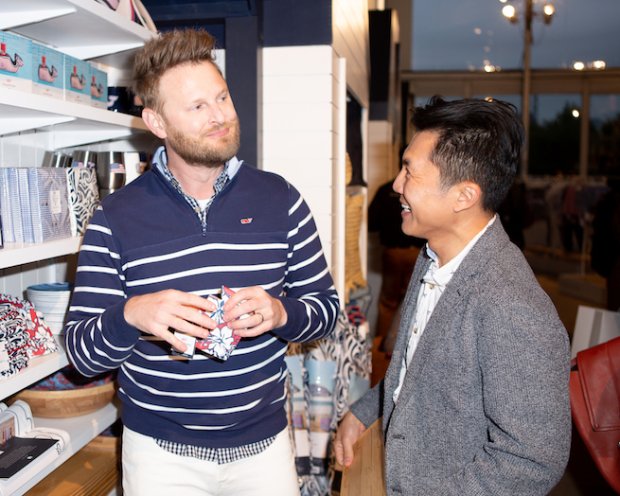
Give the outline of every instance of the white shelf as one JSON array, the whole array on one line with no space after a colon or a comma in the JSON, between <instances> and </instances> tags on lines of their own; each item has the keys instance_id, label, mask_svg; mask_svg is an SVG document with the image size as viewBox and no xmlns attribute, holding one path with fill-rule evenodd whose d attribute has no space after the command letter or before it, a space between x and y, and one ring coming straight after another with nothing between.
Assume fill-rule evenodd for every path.
<instances>
[{"instance_id":1,"label":"white shelf","mask_svg":"<svg viewBox=\"0 0 620 496\"><path fill-rule=\"evenodd\" d=\"M59 454L53 449L48 450L11 478L0 480L0 496L12 495L17 496L23 494L76 453L101 432L113 423L118 417L118 410L113 404L109 404L103 408L87 415L62 419L34 418L35 428L46 427L64 430L69 434L70 440L63 451Z\"/></svg>"},{"instance_id":2,"label":"white shelf","mask_svg":"<svg viewBox=\"0 0 620 496\"><path fill-rule=\"evenodd\" d=\"M51 374L68 365L68 359L66 354L63 336L55 336L57 344L59 348L57 352L31 359L27 367L11 377L4 379L0 379L0 401L41 380Z\"/></svg>"},{"instance_id":3,"label":"white shelf","mask_svg":"<svg viewBox=\"0 0 620 496\"><path fill-rule=\"evenodd\" d=\"M0 269L11 267L75 253L77 253L82 240L82 236L77 236L36 244L7 244L4 248L0 249Z\"/></svg>"},{"instance_id":4,"label":"white shelf","mask_svg":"<svg viewBox=\"0 0 620 496\"><path fill-rule=\"evenodd\" d=\"M103 56L107 65L118 68L126 68L128 59L122 52L140 47L148 40L155 36L154 33L94 0L1 0L0 5L0 29L12 31L49 45L63 52L81 59L95 59ZM110 55L119 54L118 58Z\"/></svg>"},{"instance_id":5,"label":"white shelf","mask_svg":"<svg viewBox=\"0 0 620 496\"><path fill-rule=\"evenodd\" d=\"M132 135L137 131L143 132L148 129L140 117L110 111L72 102L68 102L43 95L38 95L16 90L3 89L0 93L0 135L36 129L42 132L48 131L54 134L55 149L63 148L112 139L117 139Z\"/></svg>"},{"instance_id":6,"label":"white shelf","mask_svg":"<svg viewBox=\"0 0 620 496\"><path fill-rule=\"evenodd\" d=\"M0 30L6 30L26 36L75 57L100 63L118 79L130 70L134 51L157 35L94 0L0 0ZM13 141L19 141L18 146L33 134L44 149L62 149L112 140L122 140L148 130L140 118L30 93L1 89L0 94L0 135L7 144L13 146ZM0 496L23 494L72 456L118 417L118 411L113 405L109 405L93 414L65 419L35 419L35 427L51 427L69 432L70 441L61 454L55 450L48 450L12 478L0 480ZM0 252L0 270L74 253L80 249L81 236L39 244L6 245ZM31 360L27 368L9 379L0 380L0 400L25 388L67 365L68 359L63 345L58 352ZM35 131L25 136L15 134L21 131Z\"/></svg>"}]
</instances>

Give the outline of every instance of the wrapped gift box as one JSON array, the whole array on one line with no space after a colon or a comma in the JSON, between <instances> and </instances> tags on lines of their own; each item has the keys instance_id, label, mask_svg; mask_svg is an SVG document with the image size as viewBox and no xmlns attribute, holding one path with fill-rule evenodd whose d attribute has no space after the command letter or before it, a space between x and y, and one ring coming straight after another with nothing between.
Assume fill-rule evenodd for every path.
<instances>
[{"instance_id":1,"label":"wrapped gift box","mask_svg":"<svg viewBox=\"0 0 620 496\"><path fill-rule=\"evenodd\" d=\"M196 348L204 352L221 360L227 360L240 341L240 336L236 335L232 329L227 326L223 318L223 308L228 299L235 293L229 288L222 285L221 295L221 299L210 295L209 299L215 303L218 307L208 315L218 324L217 328L213 329L207 338L196 341Z\"/></svg>"},{"instance_id":2,"label":"wrapped gift box","mask_svg":"<svg viewBox=\"0 0 620 496\"><path fill-rule=\"evenodd\" d=\"M173 354L178 354L187 358L192 358L194 353L194 349L200 350L213 357L224 361L228 359L240 341L240 336L236 335L223 319L223 308L228 299L235 293L229 288L222 286L221 294L221 298L212 295L207 298L216 304L216 309L212 312L208 314L219 326L212 330L207 338L201 339L196 339L178 332L176 334L178 338L185 342L188 348L185 353L178 353L173 350ZM244 315L239 318L245 318L248 315Z\"/></svg>"}]
</instances>

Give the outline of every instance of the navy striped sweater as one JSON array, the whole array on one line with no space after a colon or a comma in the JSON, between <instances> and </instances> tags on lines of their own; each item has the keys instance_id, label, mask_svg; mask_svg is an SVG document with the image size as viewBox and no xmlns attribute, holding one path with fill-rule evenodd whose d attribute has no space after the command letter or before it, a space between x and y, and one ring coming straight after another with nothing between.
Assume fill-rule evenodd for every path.
<instances>
[{"instance_id":1,"label":"navy striped sweater","mask_svg":"<svg viewBox=\"0 0 620 496\"><path fill-rule=\"evenodd\" d=\"M163 440L215 448L236 447L260 441L278 433L287 425L284 407L286 367L284 360L288 341L307 341L321 338L333 330L339 309L338 298L324 257L313 217L298 191L279 176L243 165L215 198L207 213L206 225L177 190L154 168L106 199L95 212L81 246L69 316L65 332L69 359L82 374L91 376L117 368L123 423L134 431ZM288 314L287 325L257 337L243 339L227 361L222 362L198 353L190 362L172 358L168 343L151 339L123 320L125 301L132 296L172 288L201 295L218 294L222 284L234 289L257 285L281 300Z\"/></svg>"}]
</instances>

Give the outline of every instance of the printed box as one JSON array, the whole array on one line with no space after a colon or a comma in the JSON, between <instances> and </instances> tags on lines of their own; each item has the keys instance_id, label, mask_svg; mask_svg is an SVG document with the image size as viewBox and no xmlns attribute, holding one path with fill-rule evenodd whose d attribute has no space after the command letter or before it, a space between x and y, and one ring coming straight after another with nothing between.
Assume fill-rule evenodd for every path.
<instances>
[{"instance_id":1,"label":"printed box","mask_svg":"<svg viewBox=\"0 0 620 496\"><path fill-rule=\"evenodd\" d=\"M108 98L108 92L107 73L92 65L91 64L90 88L91 106L107 110Z\"/></svg>"},{"instance_id":2,"label":"printed box","mask_svg":"<svg viewBox=\"0 0 620 496\"><path fill-rule=\"evenodd\" d=\"M60 99L64 99L64 85L63 80L64 54L47 46L32 42L32 58L33 68L32 89L33 93L40 94Z\"/></svg>"},{"instance_id":3,"label":"printed box","mask_svg":"<svg viewBox=\"0 0 620 496\"><path fill-rule=\"evenodd\" d=\"M32 223L34 232L34 242L39 243L71 236L71 228L67 179L65 170L61 168L29 168L28 173L29 190L30 194Z\"/></svg>"},{"instance_id":4,"label":"printed box","mask_svg":"<svg viewBox=\"0 0 620 496\"><path fill-rule=\"evenodd\" d=\"M85 232L88 224L99 202L99 195L95 169L91 168L86 168L73 167L64 169L67 175L69 210L70 208L71 236L81 235Z\"/></svg>"},{"instance_id":5,"label":"printed box","mask_svg":"<svg viewBox=\"0 0 620 496\"><path fill-rule=\"evenodd\" d=\"M30 39L8 32L0 31L0 87L30 92L32 91L32 77L33 73L32 66L32 43Z\"/></svg>"},{"instance_id":6,"label":"printed box","mask_svg":"<svg viewBox=\"0 0 620 496\"><path fill-rule=\"evenodd\" d=\"M65 100L76 103L80 103L90 105L90 65L89 63L65 54L64 57L64 75L63 79Z\"/></svg>"}]
</instances>

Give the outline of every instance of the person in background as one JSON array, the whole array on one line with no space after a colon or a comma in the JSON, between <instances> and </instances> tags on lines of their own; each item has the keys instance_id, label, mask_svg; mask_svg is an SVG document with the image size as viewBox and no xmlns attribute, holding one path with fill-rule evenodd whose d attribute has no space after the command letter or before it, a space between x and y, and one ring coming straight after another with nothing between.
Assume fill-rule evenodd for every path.
<instances>
[{"instance_id":1,"label":"person in background","mask_svg":"<svg viewBox=\"0 0 620 496\"><path fill-rule=\"evenodd\" d=\"M392 323L398 314L398 309L406 293L407 288L420 248L424 245L424 240L406 235L401 229L400 222L400 214L401 208L399 196L393 189L393 180L381 185L372 200L368 212L368 231L378 233L382 250L381 259L381 270L382 280L378 303L378 313L375 337L382 338L378 349L390 355L393 350L385 344L392 342L388 334L393 327Z\"/></svg>"},{"instance_id":2,"label":"person in background","mask_svg":"<svg viewBox=\"0 0 620 496\"><path fill-rule=\"evenodd\" d=\"M285 412L287 370L284 360L288 342L315 340L331 332L338 315L339 301L329 272L312 215L298 191L283 178L245 164L235 156L239 147L239 122L227 85L213 58L214 38L203 30L170 31L146 43L134 60L134 90L144 104L142 116L147 127L166 144L155 152L152 169L102 201L89 226L80 251L74 291L65 332L69 360L87 377L118 369L118 390L124 427L122 447L123 489L125 496L162 495L299 495L299 490ZM223 284L235 291L220 311L222 318L240 341L226 361L196 351L193 356L188 341L207 338L216 326L214 302L205 297L219 295ZM192 358L172 353L171 348Z\"/></svg>"},{"instance_id":3,"label":"person in background","mask_svg":"<svg viewBox=\"0 0 620 496\"><path fill-rule=\"evenodd\" d=\"M613 311L620 311L620 177L609 177L608 182L609 190L605 193L596 205L592 225L592 235L591 264L593 269L602 276L606 278L606 291L607 295L606 308Z\"/></svg>"},{"instance_id":4,"label":"person in background","mask_svg":"<svg viewBox=\"0 0 620 496\"><path fill-rule=\"evenodd\" d=\"M531 219L530 208L528 203L526 186L523 181L517 178L513 183L497 212L504 228L511 241L523 251L525 247L525 238L524 231L531 223Z\"/></svg>"},{"instance_id":5,"label":"person in background","mask_svg":"<svg viewBox=\"0 0 620 496\"><path fill-rule=\"evenodd\" d=\"M542 290L520 250L509 239L496 213L511 185L518 167L523 137L522 126L513 106L504 102L471 99L447 101L435 96L426 107L415 108L412 119L415 134L403 156L403 167L393 186L402 203L402 230L409 235L427 239L427 245L418 258L403 307L403 315L395 349L386 377L351 407L339 426L334 444L337 461L349 467L353 460L353 446L366 428L381 416L385 443L385 478L388 495L546 495L561 478L569 456L571 429L568 383L570 365L568 336L549 297Z\"/></svg>"}]
</instances>

